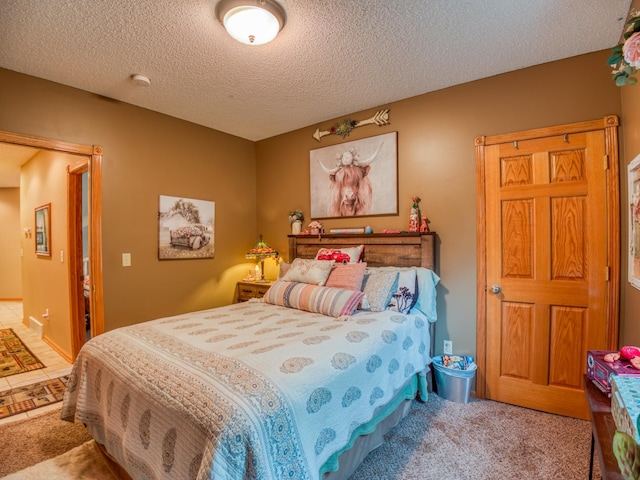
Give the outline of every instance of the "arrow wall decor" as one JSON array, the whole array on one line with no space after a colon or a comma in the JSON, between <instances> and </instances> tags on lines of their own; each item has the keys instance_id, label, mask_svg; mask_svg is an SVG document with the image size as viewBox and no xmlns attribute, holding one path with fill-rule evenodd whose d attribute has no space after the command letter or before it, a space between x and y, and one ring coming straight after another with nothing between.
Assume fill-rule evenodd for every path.
<instances>
[{"instance_id":1,"label":"arrow wall decor","mask_svg":"<svg viewBox=\"0 0 640 480\"><path fill-rule=\"evenodd\" d=\"M366 125L374 125L383 126L389 124L389 109L385 109L377 112L373 117L364 120L356 121L346 119L336 124L327 131L321 131L318 127L313 135L313 136L319 143L322 137L333 134L342 136L344 138L349 135L351 131L355 128Z\"/></svg>"}]
</instances>

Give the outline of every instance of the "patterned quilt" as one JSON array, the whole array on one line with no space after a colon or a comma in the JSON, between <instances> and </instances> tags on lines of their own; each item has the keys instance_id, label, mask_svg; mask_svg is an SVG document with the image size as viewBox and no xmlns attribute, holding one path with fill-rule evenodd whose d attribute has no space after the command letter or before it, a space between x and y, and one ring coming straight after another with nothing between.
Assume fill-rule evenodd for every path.
<instances>
[{"instance_id":1,"label":"patterned quilt","mask_svg":"<svg viewBox=\"0 0 640 480\"><path fill-rule=\"evenodd\" d=\"M63 404L62 419L84 421L94 438L108 450L134 479L318 479L321 465L334 453L346 445L356 427L372 419L376 408L386 404L412 376L425 371L430 362L428 321L421 313L403 315L396 312L359 312L346 321L255 301L166 318L118 329L94 338L83 347L74 365Z\"/></svg>"}]
</instances>

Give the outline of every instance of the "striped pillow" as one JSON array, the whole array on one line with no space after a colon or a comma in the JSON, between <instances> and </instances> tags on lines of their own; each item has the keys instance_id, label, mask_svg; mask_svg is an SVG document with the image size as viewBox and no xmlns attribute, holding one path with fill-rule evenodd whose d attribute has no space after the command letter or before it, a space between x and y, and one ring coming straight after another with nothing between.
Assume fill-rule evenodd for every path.
<instances>
[{"instance_id":1,"label":"striped pillow","mask_svg":"<svg viewBox=\"0 0 640 480\"><path fill-rule=\"evenodd\" d=\"M269 289L262 298L263 302L330 316L337 318L350 315L354 312L364 295L364 292L308 284L281 280L277 280Z\"/></svg>"}]
</instances>

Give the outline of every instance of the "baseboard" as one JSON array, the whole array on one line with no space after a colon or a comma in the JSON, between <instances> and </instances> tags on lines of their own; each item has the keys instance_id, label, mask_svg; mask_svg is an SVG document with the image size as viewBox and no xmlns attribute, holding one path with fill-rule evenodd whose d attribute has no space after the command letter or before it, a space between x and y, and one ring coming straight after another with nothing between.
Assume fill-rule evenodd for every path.
<instances>
[{"instance_id":1,"label":"baseboard","mask_svg":"<svg viewBox=\"0 0 640 480\"><path fill-rule=\"evenodd\" d=\"M69 363L74 363L73 359L65 352L54 342L49 338L46 336L42 336L42 340L46 343Z\"/></svg>"},{"instance_id":2,"label":"baseboard","mask_svg":"<svg viewBox=\"0 0 640 480\"><path fill-rule=\"evenodd\" d=\"M38 320L32 316L28 316L28 326L29 328L37 333L40 339L44 338L43 337L43 333L44 327L43 323Z\"/></svg>"}]
</instances>

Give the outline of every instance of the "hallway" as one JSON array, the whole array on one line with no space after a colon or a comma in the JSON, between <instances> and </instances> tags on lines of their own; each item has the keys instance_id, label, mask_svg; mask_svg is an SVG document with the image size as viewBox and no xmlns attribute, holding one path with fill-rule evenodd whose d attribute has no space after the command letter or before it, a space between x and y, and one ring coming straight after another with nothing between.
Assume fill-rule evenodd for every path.
<instances>
[{"instance_id":1,"label":"hallway","mask_svg":"<svg viewBox=\"0 0 640 480\"><path fill-rule=\"evenodd\" d=\"M22 323L23 310L21 301L0 301L0 328L11 328L28 347L35 356L44 364L46 368L0 378L0 391L5 391L17 387L59 377L70 373L72 365L38 337L38 335ZM8 417L0 420L0 425L35 416L60 407L61 402L50 405Z\"/></svg>"}]
</instances>

